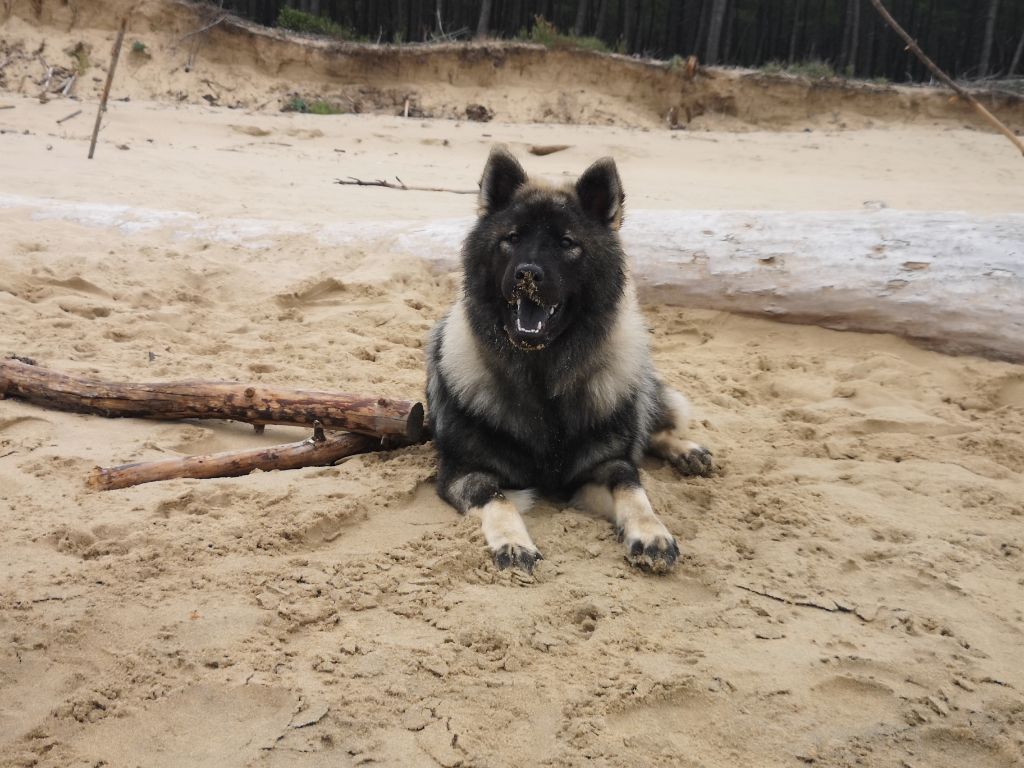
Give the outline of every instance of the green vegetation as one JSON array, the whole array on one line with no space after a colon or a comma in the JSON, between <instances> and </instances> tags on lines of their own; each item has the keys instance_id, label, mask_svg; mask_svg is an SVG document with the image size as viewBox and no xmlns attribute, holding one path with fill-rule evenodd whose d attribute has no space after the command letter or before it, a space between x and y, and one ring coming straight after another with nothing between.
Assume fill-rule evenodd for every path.
<instances>
[{"instance_id":1,"label":"green vegetation","mask_svg":"<svg viewBox=\"0 0 1024 768\"><path fill-rule=\"evenodd\" d=\"M75 71L80 76L84 75L92 65L89 55L90 47L79 41L74 47L66 51L75 63Z\"/></svg>"},{"instance_id":2,"label":"green vegetation","mask_svg":"<svg viewBox=\"0 0 1024 768\"><path fill-rule=\"evenodd\" d=\"M823 79L836 77L836 72L830 63L820 60L810 59L810 60L788 64L778 61L768 61L761 69L765 72L771 74L786 74L804 77L812 79Z\"/></svg>"},{"instance_id":3,"label":"green vegetation","mask_svg":"<svg viewBox=\"0 0 1024 768\"><path fill-rule=\"evenodd\" d=\"M134 40L131 46L131 52L136 55L143 56L148 58L152 56L146 44L138 40Z\"/></svg>"},{"instance_id":4,"label":"green vegetation","mask_svg":"<svg viewBox=\"0 0 1024 768\"><path fill-rule=\"evenodd\" d=\"M323 100L308 101L297 95L291 98L284 106L282 111L287 111L313 114L320 115L329 115L342 114L343 110L333 103Z\"/></svg>"},{"instance_id":5,"label":"green vegetation","mask_svg":"<svg viewBox=\"0 0 1024 768\"><path fill-rule=\"evenodd\" d=\"M320 35L349 41L353 36L351 30L326 17L317 16L286 6L280 9L277 19L276 25L281 28L302 33Z\"/></svg>"},{"instance_id":6,"label":"green vegetation","mask_svg":"<svg viewBox=\"0 0 1024 768\"><path fill-rule=\"evenodd\" d=\"M609 51L607 45L601 40L595 37L578 37L561 33L554 24L548 21L543 16L539 15L534 18L534 24L529 31L521 30L517 39L538 43L548 48L561 49L573 48L605 52Z\"/></svg>"}]
</instances>

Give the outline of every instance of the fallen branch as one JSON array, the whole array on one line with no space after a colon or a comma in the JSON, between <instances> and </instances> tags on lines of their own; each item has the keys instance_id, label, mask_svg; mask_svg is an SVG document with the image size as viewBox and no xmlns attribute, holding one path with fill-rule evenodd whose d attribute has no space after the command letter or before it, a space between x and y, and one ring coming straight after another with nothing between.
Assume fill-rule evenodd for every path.
<instances>
[{"instance_id":1,"label":"fallen branch","mask_svg":"<svg viewBox=\"0 0 1024 768\"><path fill-rule=\"evenodd\" d=\"M971 104L974 109L987 121L1005 136L1024 154L1024 143L1001 121L990 112L968 91L956 83L947 75L925 54L911 37L891 15L880 0L871 0L872 4L886 22L906 43L908 48L932 73L939 80Z\"/></svg>"},{"instance_id":2,"label":"fallen branch","mask_svg":"<svg viewBox=\"0 0 1024 768\"><path fill-rule=\"evenodd\" d=\"M199 381L144 383L117 383L62 374L18 359L0 360L0 395L20 398L41 406L108 417L128 417L154 419L229 419L257 425L276 424L311 426L318 420L328 427L381 437L390 436L417 442L423 435L424 410L421 403L330 392L287 389L229 382Z\"/></svg>"},{"instance_id":3,"label":"fallen branch","mask_svg":"<svg viewBox=\"0 0 1024 768\"><path fill-rule=\"evenodd\" d=\"M544 156L569 149L571 145L532 145L527 149L530 153L536 156Z\"/></svg>"},{"instance_id":4,"label":"fallen branch","mask_svg":"<svg viewBox=\"0 0 1024 768\"><path fill-rule=\"evenodd\" d=\"M81 114L83 110L79 109L69 114L64 117L57 120L56 123L61 124Z\"/></svg>"},{"instance_id":5,"label":"fallen branch","mask_svg":"<svg viewBox=\"0 0 1024 768\"><path fill-rule=\"evenodd\" d=\"M112 51L111 61L98 110L89 148L88 159L93 159L96 144L103 116L109 96L111 86L118 61L126 30L127 22L127 17L123 17L117 35Z\"/></svg>"},{"instance_id":6,"label":"fallen branch","mask_svg":"<svg viewBox=\"0 0 1024 768\"><path fill-rule=\"evenodd\" d=\"M474 195L478 194L478 190L464 190L440 187L410 186L405 184L400 178L395 176L397 183L393 183L382 179L371 181L362 180L354 177L347 177L347 179L336 179L335 183L342 185L377 187L406 191L444 192L458 194L470 194Z\"/></svg>"},{"instance_id":7,"label":"fallen branch","mask_svg":"<svg viewBox=\"0 0 1024 768\"><path fill-rule=\"evenodd\" d=\"M788 605L799 607L806 607L833 613L851 613L855 611L832 600L832 606L823 605L815 602L803 600L796 600L772 594L766 591L754 589L745 585L735 584L738 588L747 592L778 602Z\"/></svg>"},{"instance_id":8,"label":"fallen branch","mask_svg":"<svg viewBox=\"0 0 1024 768\"><path fill-rule=\"evenodd\" d=\"M327 466L347 456L373 451L381 447L381 439L369 436L347 433L327 435L318 420L314 426L314 436L300 442L273 446L268 448L221 452L214 454L165 459L156 461L126 464L109 468L95 467L87 478L87 485L94 490L114 490L156 481L181 478L206 479L220 477L234 477L246 475L257 469L262 471L287 470L312 466Z\"/></svg>"}]
</instances>

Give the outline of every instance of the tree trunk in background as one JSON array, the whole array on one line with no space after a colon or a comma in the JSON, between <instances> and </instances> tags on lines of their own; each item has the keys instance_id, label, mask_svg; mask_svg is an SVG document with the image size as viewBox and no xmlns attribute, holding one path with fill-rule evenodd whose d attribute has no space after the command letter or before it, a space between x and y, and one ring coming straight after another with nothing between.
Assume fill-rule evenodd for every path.
<instances>
[{"instance_id":1,"label":"tree trunk in background","mask_svg":"<svg viewBox=\"0 0 1024 768\"><path fill-rule=\"evenodd\" d=\"M584 35L586 27L586 23L589 11L589 0L579 0L577 8L577 12L575 22L573 29L573 33L576 37L580 37Z\"/></svg>"},{"instance_id":2,"label":"tree trunk in background","mask_svg":"<svg viewBox=\"0 0 1024 768\"><path fill-rule=\"evenodd\" d=\"M699 6L700 10L696 26L693 45L691 50L694 55L700 56L706 45L707 36L706 34L707 20L709 5L713 0L701 0Z\"/></svg>"},{"instance_id":3,"label":"tree trunk in background","mask_svg":"<svg viewBox=\"0 0 1024 768\"><path fill-rule=\"evenodd\" d=\"M727 5L727 11L725 15L724 30L724 39L720 51L720 57L724 63L729 63L733 62L732 54L733 36L733 32L736 10L736 0L728 0Z\"/></svg>"},{"instance_id":4,"label":"tree trunk in background","mask_svg":"<svg viewBox=\"0 0 1024 768\"><path fill-rule=\"evenodd\" d=\"M803 11L806 0L798 0L794 8L793 23L790 38L787 60L789 64L793 64L796 58L796 49L799 36L799 30Z\"/></svg>"},{"instance_id":5,"label":"tree trunk in background","mask_svg":"<svg viewBox=\"0 0 1024 768\"><path fill-rule=\"evenodd\" d=\"M636 50L644 53L653 47L654 3L649 0L643 5L643 11L638 28L638 34Z\"/></svg>"},{"instance_id":6,"label":"tree trunk in background","mask_svg":"<svg viewBox=\"0 0 1024 768\"><path fill-rule=\"evenodd\" d=\"M857 57L860 32L861 6L862 0L852 0L853 14L853 24L851 32L850 45L849 53L846 66L848 76L855 76L857 69Z\"/></svg>"},{"instance_id":7,"label":"tree trunk in background","mask_svg":"<svg viewBox=\"0 0 1024 768\"><path fill-rule=\"evenodd\" d=\"M714 64L718 62L722 32L727 2L729 0L713 0L709 20L707 45L705 59L706 63L710 64Z\"/></svg>"},{"instance_id":8,"label":"tree trunk in background","mask_svg":"<svg viewBox=\"0 0 1024 768\"><path fill-rule=\"evenodd\" d=\"M1011 63L1007 72L1008 77L1013 76L1016 71L1019 64L1024 53L1024 32L1023 30L1021 36L1012 58Z\"/></svg>"},{"instance_id":9,"label":"tree trunk in background","mask_svg":"<svg viewBox=\"0 0 1024 768\"><path fill-rule=\"evenodd\" d=\"M477 27L476 36L478 39L487 37L489 33L490 21L492 5L492 0L482 0L481 10Z\"/></svg>"},{"instance_id":10,"label":"tree trunk in background","mask_svg":"<svg viewBox=\"0 0 1024 768\"><path fill-rule=\"evenodd\" d=\"M979 68L979 76L983 77L989 74L989 71L995 24L998 11L999 0L989 0L989 4L987 13L981 54Z\"/></svg>"},{"instance_id":11,"label":"tree trunk in background","mask_svg":"<svg viewBox=\"0 0 1024 768\"><path fill-rule=\"evenodd\" d=\"M856 0L847 0L844 18L844 22L839 56L836 62L836 69L840 72L846 72L849 64L851 45L851 35L853 28L853 16L856 3Z\"/></svg>"},{"instance_id":12,"label":"tree trunk in background","mask_svg":"<svg viewBox=\"0 0 1024 768\"><path fill-rule=\"evenodd\" d=\"M680 50L679 38L680 10L680 4L681 0L669 0L667 15L665 38L667 51L665 52L670 56L676 53Z\"/></svg>"},{"instance_id":13,"label":"tree trunk in background","mask_svg":"<svg viewBox=\"0 0 1024 768\"><path fill-rule=\"evenodd\" d=\"M609 0L600 0L595 30L595 36L603 40L607 38L607 30L608 8Z\"/></svg>"},{"instance_id":14,"label":"tree trunk in background","mask_svg":"<svg viewBox=\"0 0 1024 768\"><path fill-rule=\"evenodd\" d=\"M628 54L633 52L632 47L636 23L636 13L637 9L635 0L623 0L624 4L623 32L622 37L624 44L624 52Z\"/></svg>"}]
</instances>

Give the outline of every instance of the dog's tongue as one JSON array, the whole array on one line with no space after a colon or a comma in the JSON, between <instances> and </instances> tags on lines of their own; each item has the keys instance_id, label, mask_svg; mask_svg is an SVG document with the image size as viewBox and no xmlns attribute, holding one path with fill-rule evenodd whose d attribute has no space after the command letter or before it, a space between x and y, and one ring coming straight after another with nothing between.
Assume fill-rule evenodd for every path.
<instances>
[{"instance_id":1,"label":"dog's tongue","mask_svg":"<svg viewBox=\"0 0 1024 768\"><path fill-rule=\"evenodd\" d=\"M520 332L529 333L539 333L542 329L549 312L547 308L537 304L526 297L521 297L517 303L517 328Z\"/></svg>"}]
</instances>

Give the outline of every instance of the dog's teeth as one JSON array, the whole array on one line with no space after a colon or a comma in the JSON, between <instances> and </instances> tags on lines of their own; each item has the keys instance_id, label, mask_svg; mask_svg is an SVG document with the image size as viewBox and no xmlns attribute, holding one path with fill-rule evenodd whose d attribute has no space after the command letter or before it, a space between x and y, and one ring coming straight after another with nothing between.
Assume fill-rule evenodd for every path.
<instances>
[{"instance_id":1,"label":"dog's teeth","mask_svg":"<svg viewBox=\"0 0 1024 768\"><path fill-rule=\"evenodd\" d=\"M549 310L548 315L549 317L553 315L557 308L557 304L556 306L552 306Z\"/></svg>"}]
</instances>

